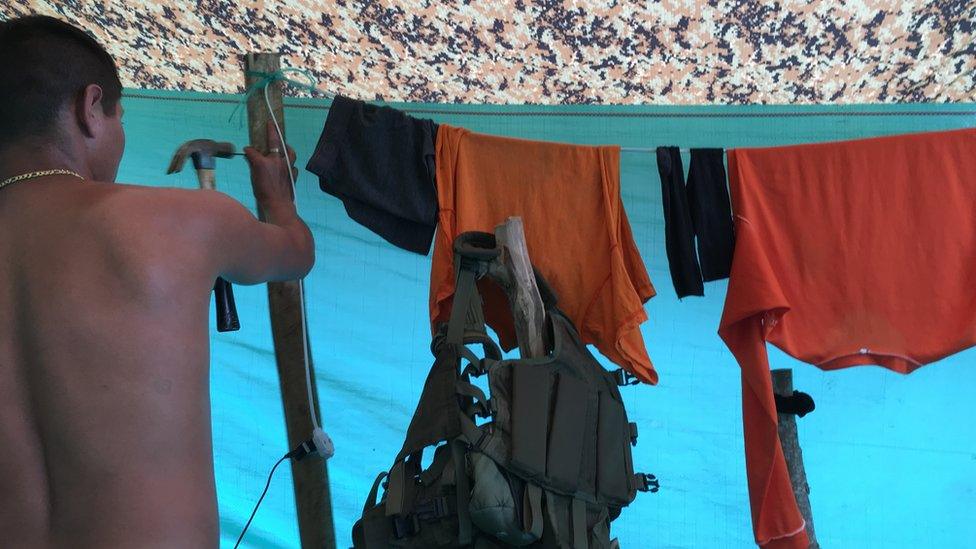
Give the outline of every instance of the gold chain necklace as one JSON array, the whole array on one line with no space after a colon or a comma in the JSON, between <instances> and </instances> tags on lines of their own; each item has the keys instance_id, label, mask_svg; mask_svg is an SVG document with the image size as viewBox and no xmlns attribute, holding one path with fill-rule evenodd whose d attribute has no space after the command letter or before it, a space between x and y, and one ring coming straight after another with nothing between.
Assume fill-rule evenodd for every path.
<instances>
[{"instance_id":1,"label":"gold chain necklace","mask_svg":"<svg viewBox=\"0 0 976 549\"><path fill-rule=\"evenodd\" d=\"M36 171L11 177L0 182L0 189L14 183L30 179L54 175L70 175L81 179L85 178L75 172L64 169L53 169L51 170Z\"/></svg>"}]
</instances>

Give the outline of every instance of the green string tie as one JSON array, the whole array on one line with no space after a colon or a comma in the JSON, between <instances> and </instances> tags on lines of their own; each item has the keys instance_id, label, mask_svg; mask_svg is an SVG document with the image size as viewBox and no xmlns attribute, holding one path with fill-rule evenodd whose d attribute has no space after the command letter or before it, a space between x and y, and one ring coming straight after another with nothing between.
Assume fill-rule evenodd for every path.
<instances>
[{"instance_id":1,"label":"green string tie","mask_svg":"<svg viewBox=\"0 0 976 549\"><path fill-rule=\"evenodd\" d=\"M252 95L259 91L261 91L273 82L280 81L296 88L303 89L313 94L319 91L317 87L317 80L311 71L304 69L287 67L278 70L272 73L268 73L257 71L247 71L246 75L250 77L257 77L261 79L255 81L246 91L243 97L231 114L228 121L233 120L235 116L242 112L241 108L245 106ZM302 76L308 81L304 82L285 76L290 73L294 73ZM239 127L243 125L243 117L239 117Z\"/></svg>"}]
</instances>

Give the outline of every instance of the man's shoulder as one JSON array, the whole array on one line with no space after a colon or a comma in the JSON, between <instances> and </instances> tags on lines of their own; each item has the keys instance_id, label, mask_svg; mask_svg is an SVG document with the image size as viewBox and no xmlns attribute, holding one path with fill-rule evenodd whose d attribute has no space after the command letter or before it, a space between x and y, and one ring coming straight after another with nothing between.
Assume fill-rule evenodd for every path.
<instances>
[{"instance_id":1,"label":"man's shoulder","mask_svg":"<svg viewBox=\"0 0 976 549\"><path fill-rule=\"evenodd\" d=\"M231 197L218 191L193 189L167 188L122 184L115 184L105 190L97 205L90 212L88 227L114 249L124 249L135 258L168 262L174 257L180 257L183 264L193 260L212 256L226 240L227 228L232 226L239 217L251 215L245 207Z\"/></svg>"},{"instance_id":2,"label":"man's shoulder","mask_svg":"<svg viewBox=\"0 0 976 549\"><path fill-rule=\"evenodd\" d=\"M160 246L166 241L177 247L209 246L222 232L221 227L229 224L228 220L247 213L246 209L231 197L217 191L173 188L165 188L124 184L116 184L106 188L89 212L87 226L114 241L122 241L141 249L142 245Z\"/></svg>"},{"instance_id":3,"label":"man's shoulder","mask_svg":"<svg viewBox=\"0 0 976 549\"><path fill-rule=\"evenodd\" d=\"M106 219L128 219L137 218L143 222L160 221L170 223L191 222L201 218L205 219L219 217L221 211L234 206L243 207L228 196L218 191L164 187L157 187L117 183L106 189L103 200L98 201L104 207L98 208L108 215Z\"/></svg>"},{"instance_id":4,"label":"man's shoulder","mask_svg":"<svg viewBox=\"0 0 976 549\"><path fill-rule=\"evenodd\" d=\"M189 189L173 187L158 187L145 185L122 183L115 183L111 184L104 184L107 191L114 199L130 201L134 203L153 203L160 205L186 206L201 202L205 203L221 196L226 197L223 193L202 189Z\"/></svg>"}]
</instances>

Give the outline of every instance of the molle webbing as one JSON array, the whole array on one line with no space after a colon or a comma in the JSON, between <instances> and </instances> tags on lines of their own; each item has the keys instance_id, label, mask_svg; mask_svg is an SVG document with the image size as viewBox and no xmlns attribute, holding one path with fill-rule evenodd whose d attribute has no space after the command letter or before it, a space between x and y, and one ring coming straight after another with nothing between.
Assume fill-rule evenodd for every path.
<instances>
[{"instance_id":1,"label":"molle webbing","mask_svg":"<svg viewBox=\"0 0 976 549\"><path fill-rule=\"evenodd\" d=\"M497 415L498 432L510 434L510 461L499 465L509 468L521 477L555 493L577 497L595 503L625 506L633 500L636 490L631 455L632 428L628 421L621 397L612 376L604 370L581 344L571 324L558 310L552 309L549 314L553 327L555 348L549 359L501 361L490 368L489 379L492 395L511 395L507 402L495 397L494 404L500 411L507 406L510 413Z\"/></svg>"}]
</instances>

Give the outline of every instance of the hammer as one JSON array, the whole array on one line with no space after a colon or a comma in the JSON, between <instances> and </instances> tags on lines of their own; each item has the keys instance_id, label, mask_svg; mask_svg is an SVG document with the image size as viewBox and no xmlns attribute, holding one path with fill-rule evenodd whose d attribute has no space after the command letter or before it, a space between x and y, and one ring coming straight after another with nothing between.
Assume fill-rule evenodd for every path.
<instances>
[{"instance_id":1,"label":"hammer","mask_svg":"<svg viewBox=\"0 0 976 549\"><path fill-rule=\"evenodd\" d=\"M215 190L215 161L216 157L229 158L236 154L234 144L225 142L218 142L207 139L197 139L186 142L179 147L173 157L166 174L171 174L181 171L187 157L190 157L196 171L200 189ZM219 276L215 282L214 289L216 305L216 323L218 332L235 331L241 329L231 284Z\"/></svg>"}]
</instances>

